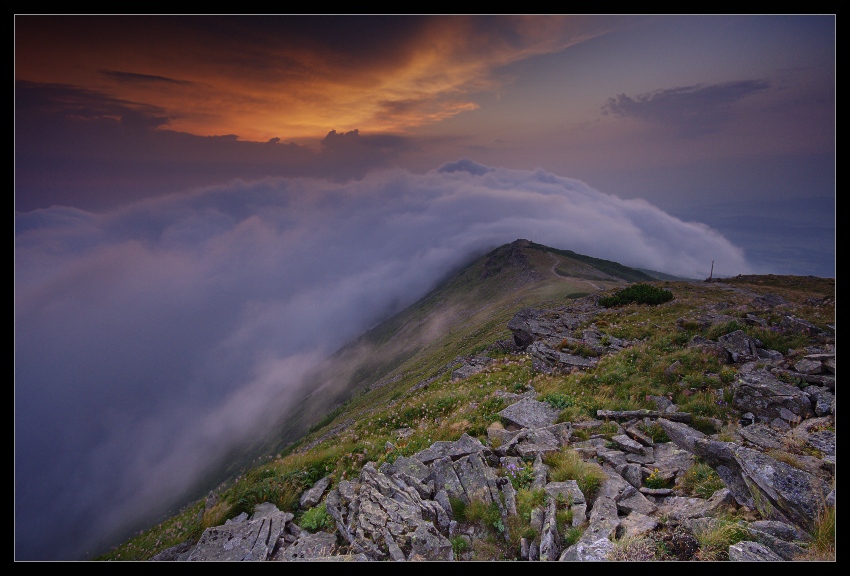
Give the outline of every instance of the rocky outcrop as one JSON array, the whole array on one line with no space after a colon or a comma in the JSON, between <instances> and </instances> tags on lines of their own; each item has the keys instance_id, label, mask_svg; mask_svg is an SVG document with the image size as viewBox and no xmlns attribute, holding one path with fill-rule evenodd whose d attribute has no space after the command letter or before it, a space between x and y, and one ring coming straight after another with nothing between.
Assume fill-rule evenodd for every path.
<instances>
[{"instance_id":1,"label":"rocky outcrop","mask_svg":"<svg viewBox=\"0 0 850 576\"><path fill-rule=\"evenodd\" d=\"M524 560L599 561L616 558L618 543L644 538L664 544L678 560L691 560L699 546L698 535L718 527L732 510L757 521L738 521L747 539L728 548L730 561L794 560L804 554L810 529L823 505L835 505L835 353L826 331L784 314L781 328L823 337L823 346L783 353L767 349L740 329L713 340L695 336L690 344L739 369L728 391L744 425L734 433L720 433L721 425L683 411L664 396L646 397L657 410L597 411L594 422L558 422L561 411L540 400L533 387L520 394L503 391L494 395L508 405L498 413L502 421L489 427L485 442L465 434L454 441L437 441L425 449L380 465L368 461L353 480L323 478L301 494L302 509L324 504L335 525L334 532L308 533L293 522L294 516L267 504L205 532L197 543L184 543L158 554L158 560L458 560L474 558L457 543L471 546L491 535L455 513L455 508L479 503L497 512L500 539L519 542L518 557ZM602 355L614 353L635 343L606 336L592 327L581 329L593 317L593 298L585 298L566 308L551 310L524 309L509 322L515 346L533 357L536 368L547 373L591 369ZM570 450L601 473L602 483L585 494L576 479L553 478L546 457ZM705 499L681 491L686 476L697 461L711 465L725 485ZM519 537L511 532L519 508L513 481L521 476L526 487L542 491L541 503L530 511L530 531ZM769 328L767 320L751 314L742 319L707 309L704 316L679 321L683 328L736 321ZM458 382L487 367L487 357L459 358L444 368ZM762 298L756 304L781 311L787 306L781 298ZM682 378L680 365L673 364L663 374L671 384ZM666 434L665 442L656 442L648 431L660 427Z\"/></svg>"},{"instance_id":2,"label":"rocky outcrop","mask_svg":"<svg viewBox=\"0 0 850 576\"><path fill-rule=\"evenodd\" d=\"M779 381L773 374L763 369L746 370L739 371L733 386L733 406L744 412L749 412L755 415L760 422L770 423L781 428L789 428L805 419L815 416L810 397L797 387Z\"/></svg>"},{"instance_id":3,"label":"rocky outcrop","mask_svg":"<svg viewBox=\"0 0 850 576\"><path fill-rule=\"evenodd\" d=\"M269 504L260 504L251 519L245 519L206 529L198 542L187 557L187 561L264 561L270 559L288 523L294 518L293 514L281 511Z\"/></svg>"}]
</instances>

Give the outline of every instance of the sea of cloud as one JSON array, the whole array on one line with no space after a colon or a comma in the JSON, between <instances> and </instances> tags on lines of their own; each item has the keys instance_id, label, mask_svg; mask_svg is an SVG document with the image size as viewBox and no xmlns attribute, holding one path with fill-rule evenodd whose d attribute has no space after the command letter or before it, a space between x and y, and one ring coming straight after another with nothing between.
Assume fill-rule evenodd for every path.
<instances>
[{"instance_id":1,"label":"sea of cloud","mask_svg":"<svg viewBox=\"0 0 850 576\"><path fill-rule=\"evenodd\" d=\"M680 221L642 200L624 200L592 189L582 182L545 172L490 168L464 159L421 175L402 170L376 171L354 182L278 178L228 184L144 201L102 214L57 206L16 215L15 276L15 499L16 559L81 559L129 526L187 491L234 446L263 432L282 413L307 372L328 354L390 314L418 300L449 272L484 251L519 238L629 265L694 278L706 278L713 260L738 274L751 272L741 250L704 224Z\"/></svg>"}]
</instances>

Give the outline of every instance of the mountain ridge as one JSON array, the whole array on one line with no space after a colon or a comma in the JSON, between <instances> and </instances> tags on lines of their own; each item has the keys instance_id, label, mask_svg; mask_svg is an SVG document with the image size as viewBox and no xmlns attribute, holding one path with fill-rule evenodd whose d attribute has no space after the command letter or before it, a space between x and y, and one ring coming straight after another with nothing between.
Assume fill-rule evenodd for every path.
<instances>
[{"instance_id":1,"label":"mountain ridge","mask_svg":"<svg viewBox=\"0 0 850 576\"><path fill-rule=\"evenodd\" d=\"M314 392L304 396L297 410L299 418L287 421L275 439L254 447L250 452L266 454L258 460L279 460L308 453L304 448L319 439L311 448L322 445L322 431L334 431L330 438L347 434L378 407L401 401L414 390L425 390L434 382L450 382L459 368L468 367L464 380L481 371L473 359L478 357L510 363L516 351L512 346L508 322L517 312L531 305L542 308L595 298L589 294L609 291L636 281L646 281L662 286L671 285L671 281L659 282L647 273L612 262L551 248L521 239L491 251L466 266L413 305L379 324L336 352L324 367L316 372L311 383ZM225 513L206 502L198 514L198 526L214 521L215 514L232 515L239 506L230 505ZM441 431L456 436L461 429L486 437L486 429L471 420L458 428ZM529 363L519 370L520 379L530 381L541 373ZM318 480L316 467L292 485ZM326 401L309 405L316 396L315 390L321 390ZM218 494L224 494L234 483L219 485ZM248 477L253 471L242 464L242 478ZM363 454L374 455L370 446ZM150 557L156 550L148 550L144 555ZM682 285L705 287L693 282ZM416 447L408 443L407 453ZM616 338L609 329L608 339ZM512 378L518 372L511 367ZM121 553L112 551L109 558Z\"/></svg>"}]
</instances>

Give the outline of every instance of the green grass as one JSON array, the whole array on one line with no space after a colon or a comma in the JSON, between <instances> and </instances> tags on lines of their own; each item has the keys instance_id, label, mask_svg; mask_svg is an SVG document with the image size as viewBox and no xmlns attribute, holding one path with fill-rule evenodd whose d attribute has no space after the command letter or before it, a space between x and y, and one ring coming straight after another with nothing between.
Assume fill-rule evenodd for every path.
<instances>
[{"instance_id":1,"label":"green grass","mask_svg":"<svg viewBox=\"0 0 850 576\"><path fill-rule=\"evenodd\" d=\"M707 464L701 462L697 462L689 468L683 476L679 487L687 494L706 499L710 498L716 491L725 487L725 485L715 470Z\"/></svg>"},{"instance_id":2,"label":"green grass","mask_svg":"<svg viewBox=\"0 0 850 576\"><path fill-rule=\"evenodd\" d=\"M835 561L836 557L835 506L828 506L822 508L819 512L810 535L811 540L807 552L800 560L828 561Z\"/></svg>"},{"instance_id":3,"label":"green grass","mask_svg":"<svg viewBox=\"0 0 850 576\"><path fill-rule=\"evenodd\" d=\"M719 519L716 525L695 534L700 547L696 558L705 561L717 561L728 560L728 550L731 545L750 539L751 537L745 525L735 522Z\"/></svg>"},{"instance_id":4,"label":"green grass","mask_svg":"<svg viewBox=\"0 0 850 576\"><path fill-rule=\"evenodd\" d=\"M550 467L549 480L553 482L562 482L568 480L575 480L587 501L592 502L604 480L605 476L600 466L594 463L583 461L579 455L574 450L565 450L560 452L546 455L544 462Z\"/></svg>"}]
</instances>

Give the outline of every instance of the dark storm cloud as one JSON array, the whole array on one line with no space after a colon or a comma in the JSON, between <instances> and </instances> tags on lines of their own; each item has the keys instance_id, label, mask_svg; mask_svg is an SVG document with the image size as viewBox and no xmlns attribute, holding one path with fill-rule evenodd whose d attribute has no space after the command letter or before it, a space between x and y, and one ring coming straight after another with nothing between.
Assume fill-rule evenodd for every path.
<instances>
[{"instance_id":1,"label":"dark storm cloud","mask_svg":"<svg viewBox=\"0 0 850 576\"><path fill-rule=\"evenodd\" d=\"M164 109L157 106L120 99L98 91L67 84L56 84L40 83L18 80L16 84L15 102L16 110L16 128L18 132L27 130L26 124L21 124L34 117L80 118L91 119L120 117L129 112L148 115L154 117L164 115Z\"/></svg>"},{"instance_id":2,"label":"dark storm cloud","mask_svg":"<svg viewBox=\"0 0 850 576\"><path fill-rule=\"evenodd\" d=\"M746 80L709 85L696 85L659 90L633 97L623 94L609 99L603 107L603 113L622 118L634 118L655 124L674 126L682 135L693 136L715 131L723 124L733 117L733 106L748 96L767 90L771 87L770 82L757 80Z\"/></svg>"},{"instance_id":3,"label":"dark storm cloud","mask_svg":"<svg viewBox=\"0 0 850 576\"><path fill-rule=\"evenodd\" d=\"M329 176L337 181L361 177L372 168L389 166L397 156L411 149L410 141L404 137L389 135L361 135L358 130L342 133L331 130L316 150L291 143L283 144L279 138L264 142L241 141L234 135L204 137L159 128L169 124L161 109L110 97L103 93L67 85L17 82L15 209L23 211L59 204L97 210L118 206L128 202L238 178L255 179L267 176Z\"/></svg>"},{"instance_id":4,"label":"dark storm cloud","mask_svg":"<svg viewBox=\"0 0 850 576\"><path fill-rule=\"evenodd\" d=\"M426 293L436 281L472 255L520 237L628 264L691 276L701 275L712 259L732 273L749 271L740 251L706 226L678 221L647 203L610 197L575 181L547 173L489 168L464 160L420 176L399 170L372 172L361 180L340 183L309 179L264 179L153 199L101 214L56 207L17 215L15 252L16 554L17 558L78 558L108 537L175 502L238 443L255 437L284 413L304 374L328 354L387 314L391 302L403 307Z\"/></svg>"},{"instance_id":5,"label":"dark storm cloud","mask_svg":"<svg viewBox=\"0 0 850 576\"><path fill-rule=\"evenodd\" d=\"M156 84L162 83L180 85L191 84L191 82L176 79L163 76L128 72L114 70L100 69L98 73L111 79L118 82L127 83Z\"/></svg>"}]
</instances>

